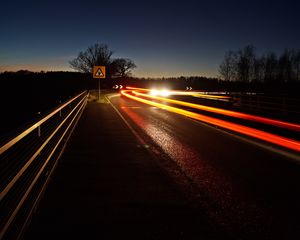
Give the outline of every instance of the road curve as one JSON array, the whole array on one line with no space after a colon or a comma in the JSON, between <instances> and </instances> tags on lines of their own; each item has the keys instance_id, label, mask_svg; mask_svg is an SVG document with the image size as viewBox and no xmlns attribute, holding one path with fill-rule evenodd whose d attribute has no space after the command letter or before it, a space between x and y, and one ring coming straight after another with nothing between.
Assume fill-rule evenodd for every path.
<instances>
[{"instance_id":1,"label":"road curve","mask_svg":"<svg viewBox=\"0 0 300 240\"><path fill-rule=\"evenodd\" d=\"M298 219L300 212L299 202L300 198L300 165L287 156L278 153L270 148L261 147L261 143L257 144L244 138L183 116L158 108L115 95L110 97L110 102L125 120L146 147L162 161L161 165L172 178L176 179L176 174L169 169L170 165L162 163L167 159L180 168L182 172L192 183L194 189L192 193L195 203L209 215L213 223L225 229L235 239L293 239L300 238L300 227ZM191 188L187 183L186 190Z\"/></svg>"}]
</instances>

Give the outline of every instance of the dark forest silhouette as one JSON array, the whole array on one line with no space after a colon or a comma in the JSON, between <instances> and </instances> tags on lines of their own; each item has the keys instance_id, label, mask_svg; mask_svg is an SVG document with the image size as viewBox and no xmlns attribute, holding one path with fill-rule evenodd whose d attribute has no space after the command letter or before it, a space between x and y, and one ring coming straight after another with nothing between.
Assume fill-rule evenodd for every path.
<instances>
[{"instance_id":1,"label":"dark forest silhouette","mask_svg":"<svg viewBox=\"0 0 300 240\"><path fill-rule=\"evenodd\" d=\"M273 52L259 56L257 56L255 51L255 47L251 45L248 45L243 48L236 51L231 50L225 53L224 59L220 66L219 71L223 80L232 81L239 81L248 83L253 82L273 83L276 84L281 83L300 82L300 50L289 49L285 49L280 55L277 55Z\"/></svg>"}]
</instances>

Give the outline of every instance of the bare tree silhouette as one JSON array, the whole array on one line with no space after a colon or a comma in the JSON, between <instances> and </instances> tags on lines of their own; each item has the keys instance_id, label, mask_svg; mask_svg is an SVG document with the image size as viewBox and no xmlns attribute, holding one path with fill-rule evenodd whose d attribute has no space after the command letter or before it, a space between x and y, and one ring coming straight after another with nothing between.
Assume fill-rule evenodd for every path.
<instances>
[{"instance_id":1,"label":"bare tree silhouette","mask_svg":"<svg viewBox=\"0 0 300 240\"><path fill-rule=\"evenodd\" d=\"M292 51L287 49L285 49L285 51L281 54L279 59L278 62L278 67L279 73L278 71L278 76L277 80L280 82L287 82L291 81L292 77Z\"/></svg>"},{"instance_id":2,"label":"bare tree silhouette","mask_svg":"<svg viewBox=\"0 0 300 240\"><path fill-rule=\"evenodd\" d=\"M300 50L296 51L293 51L292 60L292 66L294 74L294 80L296 81L300 81Z\"/></svg>"},{"instance_id":3,"label":"bare tree silhouette","mask_svg":"<svg viewBox=\"0 0 300 240\"><path fill-rule=\"evenodd\" d=\"M250 82L253 80L254 70L255 49L253 45L246 45L242 50L241 48L238 52L237 71L239 79L244 82Z\"/></svg>"},{"instance_id":4,"label":"bare tree silhouette","mask_svg":"<svg viewBox=\"0 0 300 240\"><path fill-rule=\"evenodd\" d=\"M80 72L87 73L92 73L93 66L106 66L106 74L108 78L113 77L122 77L126 76L130 73L132 69L136 67L133 61L129 59L118 58L116 59L112 59L113 51L110 50L106 44L101 44L97 43L88 47L85 51L81 51L76 58L70 61L69 63L72 68Z\"/></svg>"},{"instance_id":5,"label":"bare tree silhouette","mask_svg":"<svg viewBox=\"0 0 300 240\"><path fill-rule=\"evenodd\" d=\"M136 67L135 63L131 60L130 59L116 58L118 59L114 59L111 64L111 69L114 74L114 76L123 77L131 75L131 70Z\"/></svg>"},{"instance_id":6,"label":"bare tree silhouette","mask_svg":"<svg viewBox=\"0 0 300 240\"><path fill-rule=\"evenodd\" d=\"M277 57L274 52L273 54L272 52L268 54L265 61L266 61L265 64L265 82L270 82L274 80L277 76L278 68L278 62Z\"/></svg>"},{"instance_id":7,"label":"bare tree silhouette","mask_svg":"<svg viewBox=\"0 0 300 240\"><path fill-rule=\"evenodd\" d=\"M256 58L254 60L254 76L253 81L256 82L263 82L265 78L265 73L266 61L266 57L263 55L262 57Z\"/></svg>"},{"instance_id":8,"label":"bare tree silhouette","mask_svg":"<svg viewBox=\"0 0 300 240\"><path fill-rule=\"evenodd\" d=\"M219 68L219 73L220 73L222 78L227 81L231 81L236 79L236 73L237 57L236 53L230 50L231 51L226 52L224 58L224 59Z\"/></svg>"}]
</instances>

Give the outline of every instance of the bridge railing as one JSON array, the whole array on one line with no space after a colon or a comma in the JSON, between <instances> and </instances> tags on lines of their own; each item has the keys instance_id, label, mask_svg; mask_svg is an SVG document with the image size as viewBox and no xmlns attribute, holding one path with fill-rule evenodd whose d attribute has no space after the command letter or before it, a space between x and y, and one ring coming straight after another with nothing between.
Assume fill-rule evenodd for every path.
<instances>
[{"instance_id":1,"label":"bridge railing","mask_svg":"<svg viewBox=\"0 0 300 240\"><path fill-rule=\"evenodd\" d=\"M62 153L66 143L82 113L86 105L88 94L86 91L81 93L59 106L51 112L41 118L29 127L10 139L3 142L0 146L0 239L16 239L21 236L42 194L51 174L55 167L58 159Z\"/></svg>"}]
</instances>

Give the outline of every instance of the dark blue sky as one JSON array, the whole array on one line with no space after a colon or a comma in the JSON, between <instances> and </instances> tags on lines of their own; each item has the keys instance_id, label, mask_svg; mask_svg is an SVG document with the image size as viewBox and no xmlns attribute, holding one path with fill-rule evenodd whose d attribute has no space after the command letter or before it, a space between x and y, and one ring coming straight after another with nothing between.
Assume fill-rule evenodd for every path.
<instances>
[{"instance_id":1,"label":"dark blue sky","mask_svg":"<svg viewBox=\"0 0 300 240\"><path fill-rule=\"evenodd\" d=\"M252 44L256 47L258 54L273 51L280 53L285 48L291 48L300 49L300 26L299 3L295 1L228 1L192 1L188 0L182 1L119 1L94 1L90 0L56 1L15 1L1 2L0 29L0 71L21 69L38 70L70 70L68 61L77 56L78 52L97 42L107 44L115 52L114 57L127 57L135 61L137 69L132 73L136 76L186 76L195 75L218 76L218 67L223 58L225 52L230 49L235 50L248 44Z\"/></svg>"}]
</instances>

